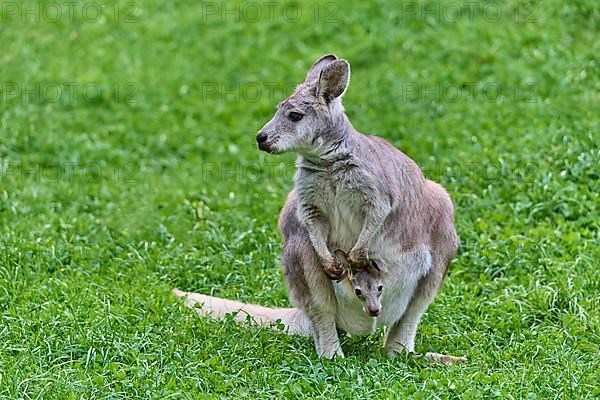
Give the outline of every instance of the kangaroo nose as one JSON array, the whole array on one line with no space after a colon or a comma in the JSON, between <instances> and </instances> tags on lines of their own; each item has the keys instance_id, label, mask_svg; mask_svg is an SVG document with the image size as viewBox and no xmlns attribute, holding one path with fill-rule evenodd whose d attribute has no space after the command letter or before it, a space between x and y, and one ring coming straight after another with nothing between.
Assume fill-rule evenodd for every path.
<instances>
[{"instance_id":1,"label":"kangaroo nose","mask_svg":"<svg viewBox=\"0 0 600 400\"><path fill-rule=\"evenodd\" d=\"M264 143L267 139L268 137L266 133L264 132L259 132L257 136L256 135L256 140L258 144Z\"/></svg>"},{"instance_id":2,"label":"kangaroo nose","mask_svg":"<svg viewBox=\"0 0 600 400\"><path fill-rule=\"evenodd\" d=\"M380 313L380 309L376 308L372 309L370 307L367 311L370 316L375 317L379 315Z\"/></svg>"}]
</instances>

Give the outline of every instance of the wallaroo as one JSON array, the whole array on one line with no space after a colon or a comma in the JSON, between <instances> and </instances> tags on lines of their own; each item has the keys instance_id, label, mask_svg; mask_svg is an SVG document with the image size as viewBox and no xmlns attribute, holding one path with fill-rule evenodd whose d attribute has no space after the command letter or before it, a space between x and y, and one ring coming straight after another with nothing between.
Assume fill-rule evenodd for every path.
<instances>
[{"instance_id":1,"label":"wallaroo","mask_svg":"<svg viewBox=\"0 0 600 400\"><path fill-rule=\"evenodd\" d=\"M196 308L200 314L220 318L226 313L237 312L236 319L245 320L249 314L258 324L269 324L280 319L288 333L312 336L318 354L323 357L343 356L337 329L356 335L372 333L377 327L386 326L385 348L390 357L404 351L413 352L418 323L439 290L459 245L454 225L453 204L443 187L425 178L417 165L407 156L380 137L363 135L354 129L344 111L341 99L350 82L350 63L333 55L325 55L316 61L291 96L280 103L274 116L258 133L256 139L260 150L273 154L295 151L298 155L295 183L280 214L279 227L284 241L282 263L288 294L295 308L271 308L174 290L175 295L186 298L186 304ZM375 273L376 289L369 288L369 302L353 280L353 275L367 282L364 273ZM464 360L458 357L444 356L443 362ZM338 249L344 254L344 263L335 254ZM348 269L363 271L363 274L347 274Z\"/></svg>"}]
</instances>

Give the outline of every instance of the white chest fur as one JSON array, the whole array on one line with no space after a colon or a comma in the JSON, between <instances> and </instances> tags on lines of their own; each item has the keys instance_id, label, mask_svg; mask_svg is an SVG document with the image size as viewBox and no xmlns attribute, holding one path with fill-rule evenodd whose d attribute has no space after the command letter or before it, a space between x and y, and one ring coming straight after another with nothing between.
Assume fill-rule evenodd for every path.
<instances>
[{"instance_id":1,"label":"white chest fur","mask_svg":"<svg viewBox=\"0 0 600 400\"><path fill-rule=\"evenodd\" d=\"M364 214L362 210L363 200L361 195L353 191L343 189L329 195L330 198L326 205L329 222L329 233L328 242L332 250L339 248L345 251L349 251L353 247L357 240L362 228L364 219Z\"/></svg>"},{"instance_id":2,"label":"white chest fur","mask_svg":"<svg viewBox=\"0 0 600 400\"><path fill-rule=\"evenodd\" d=\"M365 197L364 192L367 188L369 179L361 174L355 173L349 173L342 167L333 170L303 171L297 177L300 198L302 202L314 205L322 212L328 225L328 243L331 250L340 249L348 251L353 247L357 240L363 226Z\"/></svg>"}]
</instances>

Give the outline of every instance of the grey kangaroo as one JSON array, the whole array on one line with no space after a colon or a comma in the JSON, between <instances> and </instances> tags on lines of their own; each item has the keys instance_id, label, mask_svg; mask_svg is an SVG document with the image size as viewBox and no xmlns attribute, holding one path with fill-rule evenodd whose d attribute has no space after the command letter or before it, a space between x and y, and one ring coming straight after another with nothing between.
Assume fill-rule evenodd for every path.
<instances>
[{"instance_id":1,"label":"grey kangaroo","mask_svg":"<svg viewBox=\"0 0 600 400\"><path fill-rule=\"evenodd\" d=\"M279 226L283 239L282 266L290 300L297 308L275 309L176 290L175 294L186 299L187 305L195 307L199 314L220 318L226 313L237 312L236 319L243 320L248 315L261 325L280 320L289 333L312 336L318 354L323 357L343 356L337 329L356 335L372 333L379 326L386 326L385 348L391 357L403 351L413 352L417 326L422 316L438 292L459 245L454 226L453 204L445 190L438 184L426 179L413 161L382 138L364 135L356 131L345 114L341 99L349 84L350 64L332 55L326 55L314 62L305 79L290 97L280 103L274 116L259 132L256 138L259 149L272 154L295 152L299 155L294 189L290 192L280 215ZM388 270L382 276L383 291L377 318L373 318L363 311L363 305L347 282L337 282L345 270L332 253L337 248L347 253L348 262L353 265L366 265L375 259Z\"/></svg>"}]
</instances>

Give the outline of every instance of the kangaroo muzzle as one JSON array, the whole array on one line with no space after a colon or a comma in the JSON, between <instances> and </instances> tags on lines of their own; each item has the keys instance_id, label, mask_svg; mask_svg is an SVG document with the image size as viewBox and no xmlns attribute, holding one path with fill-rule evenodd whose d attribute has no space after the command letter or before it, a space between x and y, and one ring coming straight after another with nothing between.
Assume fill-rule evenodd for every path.
<instances>
[{"instance_id":1,"label":"kangaroo muzzle","mask_svg":"<svg viewBox=\"0 0 600 400\"><path fill-rule=\"evenodd\" d=\"M257 135L256 138L257 143L260 150L270 153L273 153L274 149L272 140L269 140L269 135L265 132L261 130Z\"/></svg>"},{"instance_id":2,"label":"kangaroo muzzle","mask_svg":"<svg viewBox=\"0 0 600 400\"><path fill-rule=\"evenodd\" d=\"M372 317L378 317L381 311L381 306L375 304L367 305L365 303L364 310L368 315Z\"/></svg>"}]
</instances>

